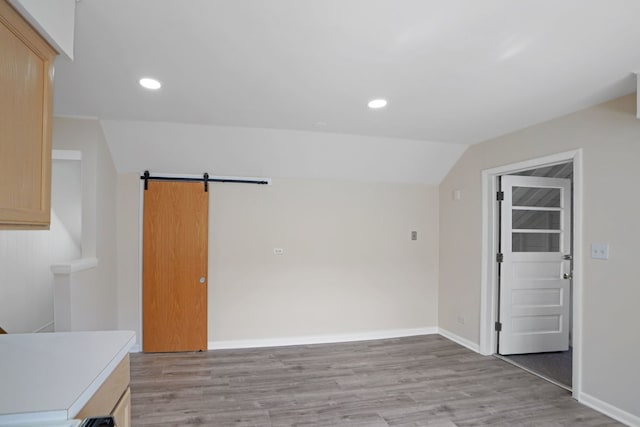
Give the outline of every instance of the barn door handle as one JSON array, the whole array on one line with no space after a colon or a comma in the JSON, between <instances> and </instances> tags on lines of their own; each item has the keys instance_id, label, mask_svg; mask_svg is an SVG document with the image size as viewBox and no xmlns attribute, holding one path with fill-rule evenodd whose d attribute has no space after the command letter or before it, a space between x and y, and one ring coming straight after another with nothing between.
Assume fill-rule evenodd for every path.
<instances>
[{"instance_id":1,"label":"barn door handle","mask_svg":"<svg viewBox=\"0 0 640 427\"><path fill-rule=\"evenodd\" d=\"M563 279L571 279L573 278L572 274L564 273L563 275Z\"/></svg>"},{"instance_id":2,"label":"barn door handle","mask_svg":"<svg viewBox=\"0 0 640 427\"><path fill-rule=\"evenodd\" d=\"M199 281L202 285L203 284L207 281L206 280L204 276L202 277L200 277Z\"/></svg>"}]
</instances>

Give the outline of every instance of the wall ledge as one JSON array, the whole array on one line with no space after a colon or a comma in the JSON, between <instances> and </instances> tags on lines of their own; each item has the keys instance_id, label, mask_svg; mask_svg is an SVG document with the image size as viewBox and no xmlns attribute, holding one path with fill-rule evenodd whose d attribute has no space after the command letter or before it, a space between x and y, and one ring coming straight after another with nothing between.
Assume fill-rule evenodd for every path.
<instances>
[{"instance_id":1,"label":"wall ledge","mask_svg":"<svg viewBox=\"0 0 640 427\"><path fill-rule=\"evenodd\" d=\"M80 259L74 260L67 263L56 264L51 266L51 270L54 275L68 275L72 273L88 270L98 267L98 258L82 258Z\"/></svg>"}]
</instances>

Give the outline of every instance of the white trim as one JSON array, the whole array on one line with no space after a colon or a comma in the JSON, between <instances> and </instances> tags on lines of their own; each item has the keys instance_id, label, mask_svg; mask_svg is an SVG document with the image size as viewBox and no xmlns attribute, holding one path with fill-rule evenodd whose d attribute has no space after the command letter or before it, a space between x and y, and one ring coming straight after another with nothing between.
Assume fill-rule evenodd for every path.
<instances>
[{"instance_id":1,"label":"white trim","mask_svg":"<svg viewBox=\"0 0 640 427\"><path fill-rule=\"evenodd\" d=\"M131 353L140 353L142 351L141 346L140 344L134 344L129 351Z\"/></svg>"},{"instance_id":2,"label":"white trim","mask_svg":"<svg viewBox=\"0 0 640 427\"><path fill-rule=\"evenodd\" d=\"M482 171L482 229L481 286L480 335L479 352L484 355L490 355L496 353L497 341L494 331L494 323L497 318L497 300L496 269L494 255L497 251L496 221L497 215L497 205L494 201L494 195L497 190L497 176L540 167L573 161L573 197L574 209L573 226L574 230L573 251L574 264L573 279L573 376L572 385L574 397L579 396L581 391L582 377L582 323L583 301L582 293L583 283L583 254L582 250L583 228L582 218L583 206L583 176L582 149L564 152L502 166Z\"/></svg>"},{"instance_id":3,"label":"white trim","mask_svg":"<svg viewBox=\"0 0 640 427\"><path fill-rule=\"evenodd\" d=\"M573 247L573 278L572 283L573 301L572 337L573 355L572 366L573 374L572 383L573 397L579 396L582 391L583 361L583 353L582 349L583 337L583 267L584 263L583 244L583 237L584 233L583 228L584 197L583 178L583 153L581 149L576 151L573 158L573 200L574 204L573 229L574 236Z\"/></svg>"},{"instance_id":4,"label":"white trim","mask_svg":"<svg viewBox=\"0 0 640 427\"><path fill-rule=\"evenodd\" d=\"M143 239L144 217L144 181L140 180L139 187L139 242L138 246L139 250L138 259L138 294L139 308L138 312L139 332L139 341L140 351L142 351L143 337L143 263Z\"/></svg>"},{"instance_id":5,"label":"white trim","mask_svg":"<svg viewBox=\"0 0 640 427\"><path fill-rule=\"evenodd\" d=\"M79 150L68 150L52 149L52 160L73 160L82 161L82 152Z\"/></svg>"},{"instance_id":6,"label":"white trim","mask_svg":"<svg viewBox=\"0 0 640 427\"><path fill-rule=\"evenodd\" d=\"M50 267L53 274L57 274L68 275L72 273L83 271L95 268L98 266L98 258L82 258L80 259L74 260L67 263L53 265Z\"/></svg>"},{"instance_id":7,"label":"white trim","mask_svg":"<svg viewBox=\"0 0 640 427\"><path fill-rule=\"evenodd\" d=\"M450 340L471 350L477 353L480 353L480 346L476 343L453 333L447 330L442 328L438 328L438 334Z\"/></svg>"},{"instance_id":8,"label":"white trim","mask_svg":"<svg viewBox=\"0 0 640 427\"><path fill-rule=\"evenodd\" d=\"M74 17L71 23L71 45L65 47L66 43L60 43L67 35L61 33L66 33L67 27L62 32L57 25L52 28L51 21L43 17L41 13L37 13L37 17L32 14L30 10L26 8L21 0L9 0L9 2L24 19L35 29L39 36L43 38L58 54L62 54L70 61L74 61L74 44L75 36L74 32L76 4L73 5ZM46 27L40 21L50 22ZM61 20L59 15L55 17L57 21ZM54 37L51 33L57 34Z\"/></svg>"},{"instance_id":9,"label":"white trim","mask_svg":"<svg viewBox=\"0 0 640 427\"><path fill-rule=\"evenodd\" d=\"M438 333L438 327L425 327L419 328L373 331L348 334L324 335L289 337L261 339L218 341L208 341L208 350L233 349L250 348L273 347L301 345L320 344L348 342L362 341L403 337L423 335L430 335Z\"/></svg>"},{"instance_id":10,"label":"white trim","mask_svg":"<svg viewBox=\"0 0 640 427\"><path fill-rule=\"evenodd\" d=\"M495 176L487 171L482 171L482 231L481 276L481 298L479 348L481 355L490 355L494 353L497 347L497 342L492 326L497 318L497 307L494 303L494 293L495 279L497 272L493 254L497 253L498 241L496 221L491 220L497 218L497 207L493 196L497 191L497 185Z\"/></svg>"},{"instance_id":11,"label":"white trim","mask_svg":"<svg viewBox=\"0 0 640 427\"><path fill-rule=\"evenodd\" d=\"M637 72L634 72L636 79L636 118L640 119L640 95L638 95L640 92L640 71L635 71Z\"/></svg>"},{"instance_id":12,"label":"white trim","mask_svg":"<svg viewBox=\"0 0 640 427\"><path fill-rule=\"evenodd\" d=\"M51 321L49 322L37 329L32 332L33 333L52 332L54 331L53 325L54 327L54 321Z\"/></svg>"},{"instance_id":13,"label":"white trim","mask_svg":"<svg viewBox=\"0 0 640 427\"><path fill-rule=\"evenodd\" d=\"M636 427L640 427L640 417L625 411L601 400L585 393L581 393L578 398L578 401L583 404L629 426Z\"/></svg>"}]
</instances>

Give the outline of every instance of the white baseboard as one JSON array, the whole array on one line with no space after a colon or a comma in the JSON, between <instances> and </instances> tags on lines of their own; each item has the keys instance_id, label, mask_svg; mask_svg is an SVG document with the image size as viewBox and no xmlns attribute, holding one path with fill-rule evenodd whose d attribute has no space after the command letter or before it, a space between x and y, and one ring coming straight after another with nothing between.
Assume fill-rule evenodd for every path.
<instances>
[{"instance_id":1,"label":"white baseboard","mask_svg":"<svg viewBox=\"0 0 640 427\"><path fill-rule=\"evenodd\" d=\"M632 427L640 427L640 417L632 414L614 406L590 395L585 393L581 393L578 398L579 402L620 422Z\"/></svg>"},{"instance_id":2,"label":"white baseboard","mask_svg":"<svg viewBox=\"0 0 640 427\"><path fill-rule=\"evenodd\" d=\"M141 349L141 345L139 344L134 344L129 351L131 353L138 353L142 351Z\"/></svg>"},{"instance_id":3,"label":"white baseboard","mask_svg":"<svg viewBox=\"0 0 640 427\"><path fill-rule=\"evenodd\" d=\"M54 321L52 321L48 323L33 331L33 333L50 332L54 332Z\"/></svg>"},{"instance_id":4,"label":"white baseboard","mask_svg":"<svg viewBox=\"0 0 640 427\"><path fill-rule=\"evenodd\" d=\"M438 328L438 333L444 337L461 345L477 353L481 353L480 352L479 344L473 342L467 339L453 333L447 330L442 328Z\"/></svg>"},{"instance_id":5,"label":"white baseboard","mask_svg":"<svg viewBox=\"0 0 640 427\"><path fill-rule=\"evenodd\" d=\"M438 327L424 327L419 328L388 330L373 331L350 334L323 335L309 336L245 340L213 341L208 342L208 350L273 347L299 345L321 344L347 342L361 341L405 337L410 336L438 334Z\"/></svg>"}]
</instances>

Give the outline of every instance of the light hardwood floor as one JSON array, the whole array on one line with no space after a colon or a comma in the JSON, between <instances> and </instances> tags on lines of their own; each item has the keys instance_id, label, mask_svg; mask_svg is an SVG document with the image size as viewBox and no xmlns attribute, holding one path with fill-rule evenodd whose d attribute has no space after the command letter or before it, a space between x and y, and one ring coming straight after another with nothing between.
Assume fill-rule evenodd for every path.
<instances>
[{"instance_id":1,"label":"light hardwood floor","mask_svg":"<svg viewBox=\"0 0 640 427\"><path fill-rule=\"evenodd\" d=\"M131 354L132 422L134 426L176 426L195 425L218 426L459 426L485 425L594 426L620 425L613 420L578 403L564 390L494 357L481 356L438 335L338 344L166 354Z\"/></svg>"}]
</instances>

